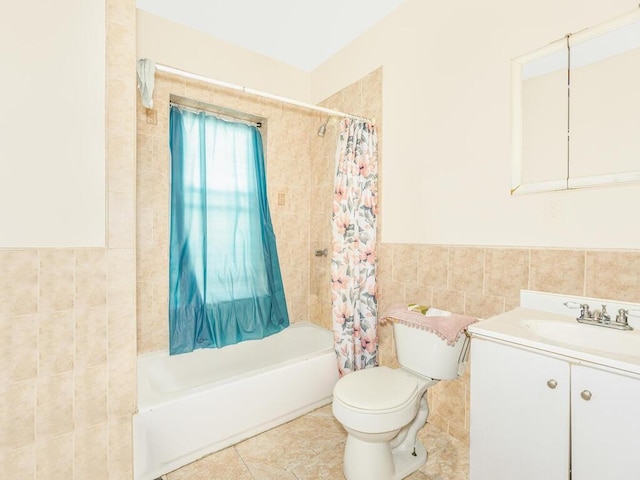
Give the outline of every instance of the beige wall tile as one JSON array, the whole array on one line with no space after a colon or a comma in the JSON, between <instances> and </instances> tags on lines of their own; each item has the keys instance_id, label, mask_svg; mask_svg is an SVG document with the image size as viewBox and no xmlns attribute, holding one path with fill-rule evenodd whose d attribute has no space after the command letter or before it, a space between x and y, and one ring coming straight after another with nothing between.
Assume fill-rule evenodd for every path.
<instances>
[{"instance_id":1,"label":"beige wall tile","mask_svg":"<svg viewBox=\"0 0 640 480\"><path fill-rule=\"evenodd\" d=\"M110 478L107 465L108 439L108 428L106 423L99 424L77 428L74 433L75 446L74 455L74 480L101 479Z\"/></svg>"},{"instance_id":2,"label":"beige wall tile","mask_svg":"<svg viewBox=\"0 0 640 480\"><path fill-rule=\"evenodd\" d=\"M122 352L117 356L110 356L108 368L108 406L109 418L131 415L135 412L137 403L137 395L135 369L131 369L131 365L135 365L136 359L136 352L133 347L129 353Z\"/></svg>"},{"instance_id":3,"label":"beige wall tile","mask_svg":"<svg viewBox=\"0 0 640 480\"><path fill-rule=\"evenodd\" d=\"M463 314L465 309L464 302L464 293L459 291L451 290L447 290L434 288L433 293L433 306L437 308L450 311L454 313L458 313Z\"/></svg>"},{"instance_id":4,"label":"beige wall tile","mask_svg":"<svg viewBox=\"0 0 640 480\"><path fill-rule=\"evenodd\" d=\"M417 284L418 258L418 251L417 246L413 245L397 244L392 245L392 277L393 281L413 284Z\"/></svg>"},{"instance_id":5,"label":"beige wall tile","mask_svg":"<svg viewBox=\"0 0 640 480\"><path fill-rule=\"evenodd\" d=\"M469 293L465 295L465 314L481 318L488 318L504 312L504 298L502 297L483 295Z\"/></svg>"},{"instance_id":6,"label":"beige wall tile","mask_svg":"<svg viewBox=\"0 0 640 480\"><path fill-rule=\"evenodd\" d=\"M0 462L2 469L3 476L8 479L35 480L35 467L36 463L35 446L36 445L32 444L21 449L9 451L0 451Z\"/></svg>"},{"instance_id":7,"label":"beige wall tile","mask_svg":"<svg viewBox=\"0 0 640 480\"><path fill-rule=\"evenodd\" d=\"M39 291L38 310L42 312L68 310L74 308L75 286L75 252L72 250L56 249L40 251L39 280Z\"/></svg>"},{"instance_id":8,"label":"beige wall tile","mask_svg":"<svg viewBox=\"0 0 640 480\"><path fill-rule=\"evenodd\" d=\"M117 359L122 355L126 355L136 350L131 342L131 339L135 338L136 334L136 319L135 312L128 306L119 304L109 305L108 312L108 348L109 360Z\"/></svg>"},{"instance_id":9,"label":"beige wall tile","mask_svg":"<svg viewBox=\"0 0 640 480\"><path fill-rule=\"evenodd\" d=\"M53 375L72 371L74 367L74 314L73 310L60 312L44 313L38 316L39 324L39 354L38 375Z\"/></svg>"},{"instance_id":10,"label":"beige wall tile","mask_svg":"<svg viewBox=\"0 0 640 480\"><path fill-rule=\"evenodd\" d=\"M0 326L8 338L8 342L4 343L7 347L1 349L0 354L5 360L2 364L6 367L3 373L7 375L8 379L7 383L12 382L18 382L35 378L37 374L38 360L39 356L38 349L38 335L39 327L37 314L12 317L8 317L7 322L0 322ZM4 383L0 381L0 386Z\"/></svg>"},{"instance_id":11,"label":"beige wall tile","mask_svg":"<svg viewBox=\"0 0 640 480\"><path fill-rule=\"evenodd\" d=\"M168 288L169 282L168 274L164 274L155 279L152 285L152 297L153 295L152 315L156 317L164 317L168 323L169 296L169 292ZM168 265L166 271L168 273Z\"/></svg>"},{"instance_id":12,"label":"beige wall tile","mask_svg":"<svg viewBox=\"0 0 640 480\"><path fill-rule=\"evenodd\" d=\"M532 249L530 260L530 278L529 285L531 290L571 295L584 295L585 251L576 250Z\"/></svg>"},{"instance_id":13,"label":"beige wall tile","mask_svg":"<svg viewBox=\"0 0 640 480\"><path fill-rule=\"evenodd\" d=\"M398 366L395 355L393 331L393 327L391 322L386 322L383 324L378 324L377 334L378 332L379 359L378 357L379 365L392 367L393 368Z\"/></svg>"},{"instance_id":14,"label":"beige wall tile","mask_svg":"<svg viewBox=\"0 0 640 480\"><path fill-rule=\"evenodd\" d=\"M123 308L135 308L135 252L131 249L112 249L107 252L108 284L107 299L110 306L118 305Z\"/></svg>"},{"instance_id":15,"label":"beige wall tile","mask_svg":"<svg viewBox=\"0 0 640 480\"><path fill-rule=\"evenodd\" d=\"M406 284L405 287L405 303L414 303L431 306L433 303L433 287L426 287L413 284Z\"/></svg>"},{"instance_id":16,"label":"beige wall tile","mask_svg":"<svg viewBox=\"0 0 640 480\"><path fill-rule=\"evenodd\" d=\"M107 2L107 17L109 22L128 26L135 25L135 18L136 14L135 3L128 0L111 0Z\"/></svg>"},{"instance_id":17,"label":"beige wall tile","mask_svg":"<svg viewBox=\"0 0 640 480\"><path fill-rule=\"evenodd\" d=\"M448 420L449 432L454 425L459 430L465 431L464 417L466 394L466 387L464 383L455 380L453 381L441 381L435 387L432 407L441 415Z\"/></svg>"},{"instance_id":18,"label":"beige wall tile","mask_svg":"<svg viewBox=\"0 0 640 480\"><path fill-rule=\"evenodd\" d=\"M391 281L392 276L393 256L393 244L378 242L377 247L377 270L378 282Z\"/></svg>"},{"instance_id":19,"label":"beige wall tile","mask_svg":"<svg viewBox=\"0 0 640 480\"><path fill-rule=\"evenodd\" d=\"M216 86L197 80L186 78L185 95L188 98L193 99L197 99L200 101L215 105L217 100L216 95Z\"/></svg>"},{"instance_id":20,"label":"beige wall tile","mask_svg":"<svg viewBox=\"0 0 640 480\"><path fill-rule=\"evenodd\" d=\"M74 420L76 427L94 425L107 422L107 416L108 378L106 365L101 365L81 370L75 370Z\"/></svg>"},{"instance_id":21,"label":"beige wall tile","mask_svg":"<svg viewBox=\"0 0 640 480\"><path fill-rule=\"evenodd\" d=\"M631 302L640 302L640 252L613 251L609 252L599 251L587 251L586 296Z\"/></svg>"},{"instance_id":22,"label":"beige wall tile","mask_svg":"<svg viewBox=\"0 0 640 480\"><path fill-rule=\"evenodd\" d=\"M405 303L405 284L401 282L387 281L385 282L380 282L378 288L379 288L378 309L380 313L384 312L388 308L397 303Z\"/></svg>"},{"instance_id":23,"label":"beige wall tile","mask_svg":"<svg viewBox=\"0 0 640 480\"><path fill-rule=\"evenodd\" d=\"M135 210L134 205L135 193L110 192L108 200L108 244L110 249L129 249L135 247Z\"/></svg>"},{"instance_id":24,"label":"beige wall tile","mask_svg":"<svg viewBox=\"0 0 640 480\"><path fill-rule=\"evenodd\" d=\"M38 303L38 290L39 256L37 250L9 250L0 252L0 263L3 269L3 273L0 277L0 313L18 315L36 313Z\"/></svg>"},{"instance_id":25,"label":"beige wall tile","mask_svg":"<svg viewBox=\"0 0 640 480\"><path fill-rule=\"evenodd\" d=\"M76 308L81 307L97 307L106 305L107 277L106 249L92 250L76 250L76 272L75 270L76 281L75 304Z\"/></svg>"},{"instance_id":26,"label":"beige wall tile","mask_svg":"<svg viewBox=\"0 0 640 480\"><path fill-rule=\"evenodd\" d=\"M132 437L131 414L118 417L110 416L108 426L108 467L110 478L131 478L133 466L132 445Z\"/></svg>"},{"instance_id":27,"label":"beige wall tile","mask_svg":"<svg viewBox=\"0 0 640 480\"><path fill-rule=\"evenodd\" d=\"M46 437L58 436L72 431L74 427L73 414L73 400L74 396L73 379L73 373L69 372L53 376L38 378L37 383L36 408L36 434L39 439Z\"/></svg>"},{"instance_id":28,"label":"beige wall tile","mask_svg":"<svg viewBox=\"0 0 640 480\"><path fill-rule=\"evenodd\" d=\"M442 288L446 288L449 268L449 248L445 246L418 245L418 283L421 285Z\"/></svg>"},{"instance_id":29,"label":"beige wall tile","mask_svg":"<svg viewBox=\"0 0 640 480\"><path fill-rule=\"evenodd\" d=\"M75 315L75 368L80 370L90 367L105 364L107 360L107 306L92 308L81 308L76 310Z\"/></svg>"},{"instance_id":30,"label":"beige wall tile","mask_svg":"<svg viewBox=\"0 0 640 480\"><path fill-rule=\"evenodd\" d=\"M168 102L171 94L186 97L186 86L187 80L186 78L159 71L156 73L155 86L153 97L154 103L161 101Z\"/></svg>"},{"instance_id":31,"label":"beige wall tile","mask_svg":"<svg viewBox=\"0 0 640 480\"><path fill-rule=\"evenodd\" d=\"M6 451L27 446L34 442L35 438L35 406L36 390L35 381L34 380L13 384L0 390L0 451Z\"/></svg>"},{"instance_id":32,"label":"beige wall tile","mask_svg":"<svg viewBox=\"0 0 640 480\"><path fill-rule=\"evenodd\" d=\"M12 357L14 357L13 349L16 348L12 345L20 343L18 338L12 339L13 335L18 335L18 331L14 334L11 329L15 323L11 321L13 319L6 310L0 310L0 341L3 344L8 346L8 348L0 349L0 365L7 365L8 368L0 369L0 388L1 388L13 382L12 378L14 369ZM36 326L35 332L37 332L37 328ZM36 360L37 358L37 350L36 352Z\"/></svg>"},{"instance_id":33,"label":"beige wall tile","mask_svg":"<svg viewBox=\"0 0 640 480\"><path fill-rule=\"evenodd\" d=\"M108 183L107 187L109 192L127 193L131 193L135 192L136 181L135 160L133 154L135 150L133 147L134 138L124 142L122 138L110 140L108 147L109 151L109 156Z\"/></svg>"},{"instance_id":34,"label":"beige wall tile","mask_svg":"<svg viewBox=\"0 0 640 480\"><path fill-rule=\"evenodd\" d=\"M40 441L36 444L36 457L37 461L36 468L36 480L63 479L69 479L73 478L74 447L73 437L73 433L67 433L67 434L49 437Z\"/></svg>"},{"instance_id":35,"label":"beige wall tile","mask_svg":"<svg viewBox=\"0 0 640 480\"><path fill-rule=\"evenodd\" d=\"M456 290L468 292L483 293L484 258L484 249L476 247L449 247L449 288Z\"/></svg>"},{"instance_id":36,"label":"beige wall tile","mask_svg":"<svg viewBox=\"0 0 640 480\"><path fill-rule=\"evenodd\" d=\"M488 295L507 297L514 298L519 298L520 290L528 288L529 276L529 250L522 249L487 248L485 251L485 284L484 293Z\"/></svg>"},{"instance_id":37,"label":"beige wall tile","mask_svg":"<svg viewBox=\"0 0 640 480\"><path fill-rule=\"evenodd\" d=\"M512 310L520 306L520 302L519 298L515 299L505 298L505 312Z\"/></svg>"}]
</instances>

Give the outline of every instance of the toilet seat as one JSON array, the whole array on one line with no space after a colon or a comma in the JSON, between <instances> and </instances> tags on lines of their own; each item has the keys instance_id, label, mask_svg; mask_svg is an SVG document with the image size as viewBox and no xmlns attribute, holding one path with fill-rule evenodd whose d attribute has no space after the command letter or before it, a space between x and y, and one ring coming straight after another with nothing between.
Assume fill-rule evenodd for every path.
<instances>
[{"instance_id":1,"label":"toilet seat","mask_svg":"<svg viewBox=\"0 0 640 480\"><path fill-rule=\"evenodd\" d=\"M412 420L416 414L423 386L417 377L401 369L391 369L387 367L378 367L354 372L343 377L338 381L334 389L333 409L334 415L345 427L359 431L372 433L389 431L401 428Z\"/></svg>"},{"instance_id":2,"label":"toilet seat","mask_svg":"<svg viewBox=\"0 0 640 480\"><path fill-rule=\"evenodd\" d=\"M408 400L412 400L418 389L418 383L415 379L387 367L378 367L358 371L344 377L335 385L334 396L338 397L342 403L355 409L364 410L371 410L381 413L388 411L394 411L404 406Z\"/></svg>"}]
</instances>

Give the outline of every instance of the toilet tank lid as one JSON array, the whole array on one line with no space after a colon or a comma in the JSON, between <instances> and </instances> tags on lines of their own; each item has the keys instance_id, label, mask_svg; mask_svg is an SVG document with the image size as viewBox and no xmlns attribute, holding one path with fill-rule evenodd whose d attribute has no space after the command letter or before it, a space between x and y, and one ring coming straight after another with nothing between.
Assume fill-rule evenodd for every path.
<instances>
[{"instance_id":1,"label":"toilet tank lid","mask_svg":"<svg viewBox=\"0 0 640 480\"><path fill-rule=\"evenodd\" d=\"M342 402L355 408L367 410L389 410L403 405L416 394L418 387L418 382L400 371L384 367L377 367L357 371L342 377L337 383L334 389L334 395Z\"/></svg>"}]
</instances>

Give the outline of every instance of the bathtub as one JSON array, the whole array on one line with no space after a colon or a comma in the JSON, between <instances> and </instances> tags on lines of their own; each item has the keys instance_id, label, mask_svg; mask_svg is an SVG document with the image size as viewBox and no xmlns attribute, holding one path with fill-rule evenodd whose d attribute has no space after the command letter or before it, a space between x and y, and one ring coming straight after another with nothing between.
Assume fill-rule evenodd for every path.
<instances>
[{"instance_id":1,"label":"bathtub","mask_svg":"<svg viewBox=\"0 0 640 480\"><path fill-rule=\"evenodd\" d=\"M286 422L331 402L333 388L338 379L337 363L333 345L333 334L327 330L307 322L298 322L278 333L263 339L248 341L218 349L201 349L187 354L169 356L167 350L138 356L138 410L133 419L134 461L134 480L151 480L202 457Z\"/></svg>"}]
</instances>

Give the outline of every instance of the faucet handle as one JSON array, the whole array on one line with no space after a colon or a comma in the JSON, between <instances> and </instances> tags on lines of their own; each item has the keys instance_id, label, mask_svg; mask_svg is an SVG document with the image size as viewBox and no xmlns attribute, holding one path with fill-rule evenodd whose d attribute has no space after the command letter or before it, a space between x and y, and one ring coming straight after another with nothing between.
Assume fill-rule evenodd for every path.
<instances>
[{"instance_id":1,"label":"faucet handle","mask_svg":"<svg viewBox=\"0 0 640 480\"><path fill-rule=\"evenodd\" d=\"M623 325L627 325L628 321L627 316L629 312L625 309L621 308L618 311L615 322Z\"/></svg>"},{"instance_id":2,"label":"faucet handle","mask_svg":"<svg viewBox=\"0 0 640 480\"><path fill-rule=\"evenodd\" d=\"M564 306L571 309L575 309L580 308L580 319L592 318L592 313L588 304L584 303L580 303L573 301L568 301L563 303Z\"/></svg>"},{"instance_id":3,"label":"faucet handle","mask_svg":"<svg viewBox=\"0 0 640 480\"><path fill-rule=\"evenodd\" d=\"M636 309L626 309L620 308L616 317L616 322L625 325L629 324L628 323L628 316L640 316L640 310Z\"/></svg>"},{"instance_id":4,"label":"faucet handle","mask_svg":"<svg viewBox=\"0 0 640 480\"><path fill-rule=\"evenodd\" d=\"M580 317L584 319L585 318L592 318L593 314L590 310L590 308L588 304L584 303L585 304L580 304Z\"/></svg>"}]
</instances>

